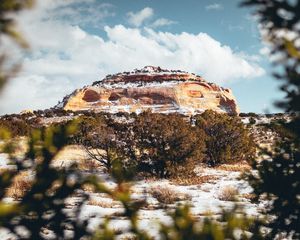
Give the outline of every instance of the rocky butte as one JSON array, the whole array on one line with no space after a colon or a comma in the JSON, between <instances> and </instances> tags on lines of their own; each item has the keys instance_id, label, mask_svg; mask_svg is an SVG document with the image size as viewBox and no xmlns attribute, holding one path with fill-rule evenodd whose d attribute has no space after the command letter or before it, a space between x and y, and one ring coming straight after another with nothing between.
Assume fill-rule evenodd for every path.
<instances>
[{"instance_id":1,"label":"rocky butte","mask_svg":"<svg viewBox=\"0 0 300 240\"><path fill-rule=\"evenodd\" d=\"M145 110L150 109L154 112L167 113L177 112L188 115L197 114L209 109L219 112L234 114L238 114L239 110L237 103L230 89L220 87L213 83L208 82L200 76L179 70L166 70L159 67L147 66L140 70L135 70L131 72L125 72L106 76L103 80L95 82L91 85L75 91L71 94L65 97L62 102L55 106L68 110L77 111L82 110L105 111L113 113L120 112L134 112L138 113Z\"/></svg>"}]
</instances>

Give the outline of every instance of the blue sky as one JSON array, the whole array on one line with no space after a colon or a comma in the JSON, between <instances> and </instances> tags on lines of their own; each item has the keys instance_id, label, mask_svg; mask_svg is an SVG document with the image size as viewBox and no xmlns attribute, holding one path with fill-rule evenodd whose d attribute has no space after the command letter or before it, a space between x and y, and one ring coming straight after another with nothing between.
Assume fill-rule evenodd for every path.
<instances>
[{"instance_id":1,"label":"blue sky","mask_svg":"<svg viewBox=\"0 0 300 240\"><path fill-rule=\"evenodd\" d=\"M1 113L17 112L26 109L39 109L53 106L67 94L78 88L100 79L106 75L120 71L129 70L147 65L151 65L186 70L202 75L210 82L215 82L222 86L231 88L238 101L242 112L252 112L279 111L273 107L273 101L283 96L278 89L278 83L271 75L272 67L266 54L266 48L261 41L257 23L251 13L251 9L238 7L240 1L232 0L221 1L207 0L113 0L109 1L95 0L80 1L76 0L40 0L35 8L18 16L20 27L31 45L31 50L25 54L21 53L14 54L23 61L23 68L18 77L12 81L6 90L0 104ZM22 94L22 100L14 96Z\"/></svg>"}]
</instances>

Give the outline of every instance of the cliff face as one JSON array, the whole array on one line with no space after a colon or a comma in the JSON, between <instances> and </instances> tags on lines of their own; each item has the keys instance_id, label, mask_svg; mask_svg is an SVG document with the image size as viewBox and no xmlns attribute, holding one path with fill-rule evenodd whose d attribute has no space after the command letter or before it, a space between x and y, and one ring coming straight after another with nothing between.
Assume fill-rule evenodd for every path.
<instances>
[{"instance_id":1,"label":"cliff face","mask_svg":"<svg viewBox=\"0 0 300 240\"><path fill-rule=\"evenodd\" d=\"M207 109L211 109L220 112L225 112L236 115L239 111L236 101L230 89L225 89L214 84L206 82L202 77L182 71L174 71L164 70L158 67L147 67L131 72L120 73L113 75L109 75L101 81L95 82L91 85L75 91L74 93L64 98L61 106L66 110L71 110L75 111L82 110L107 111L113 113L121 111L132 112L139 112L150 109L154 112L160 112L165 113L178 112L189 115L193 114L200 113Z\"/></svg>"}]
</instances>

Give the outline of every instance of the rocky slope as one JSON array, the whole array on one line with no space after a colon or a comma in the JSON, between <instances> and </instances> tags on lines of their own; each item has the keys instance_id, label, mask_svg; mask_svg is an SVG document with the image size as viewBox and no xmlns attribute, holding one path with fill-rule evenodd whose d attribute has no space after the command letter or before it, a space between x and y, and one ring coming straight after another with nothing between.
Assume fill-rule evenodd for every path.
<instances>
[{"instance_id":1,"label":"rocky slope","mask_svg":"<svg viewBox=\"0 0 300 240\"><path fill-rule=\"evenodd\" d=\"M177 112L190 115L202 112L207 109L211 109L220 112L226 112L232 114L239 114L239 109L235 99L230 89L226 89L218 86L216 84L205 81L202 77L189 73L177 70L165 70L158 67L147 66L140 70L136 70L131 72L125 72L107 76L101 81L95 82L91 85L78 90L67 96L64 99L57 107L74 111L83 110L106 111L114 113L119 111L134 112L138 113L145 110L150 109L154 112L168 113Z\"/></svg>"}]
</instances>

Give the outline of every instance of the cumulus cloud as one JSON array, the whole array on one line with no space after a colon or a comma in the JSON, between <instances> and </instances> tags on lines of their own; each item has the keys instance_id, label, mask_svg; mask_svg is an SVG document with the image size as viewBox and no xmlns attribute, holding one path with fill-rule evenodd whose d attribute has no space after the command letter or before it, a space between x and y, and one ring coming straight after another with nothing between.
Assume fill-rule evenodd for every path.
<instances>
[{"instance_id":1,"label":"cumulus cloud","mask_svg":"<svg viewBox=\"0 0 300 240\"><path fill-rule=\"evenodd\" d=\"M160 27L172 25L177 23L176 22L165 18L160 18L156 20L151 24L151 27L155 28Z\"/></svg>"},{"instance_id":2,"label":"cumulus cloud","mask_svg":"<svg viewBox=\"0 0 300 240\"><path fill-rule=\"evenodd\" d=\"M215 3L205 6L205 9L208 10L219 10L223 9L223 5L218 3Z\"/></svg>"},{"instance_id":3,"label":"cumulus cloud","mask_svg":"<svg viewBox=\"0 0 300 240\"><path fill-rule=\"evenodd\" d=\"M75 89L101 79L107 74L130 70L148 65L161 66L162 68L179 69L196 73L201 75L209 81L222 84L247 78L253 78L264 74L264 70L259 65L255 56L250 56L240 52L235 52L228 46L222 44L205 33L194 34L182 32L178 34L158 31L151 28L130 28L123 25L109 26L104 27L105 36L102 37L88 33L83 27L73 25L64 20L45 18L48 8L39 17L30 15L22 17L25 33L32 47L32 54L24 56L23 68L18 77L9 84L0 101L0 112L16 112L26 109L38 109L52 107L67 94L71 93Z\"/></svg>"},{"instance_id":4,"label":"cumulus cloud","mask_svg":"<svg viewBox=\"0 0 300 240\"><path fill-rule=\"evenodd\" d=\"M134 26L138 27L142 25L144 21L145 21L153 16L154 12L153 8L147 7L140 11L133 13L135 12L131 12L127 13L128 18L128 22Z\"/></svg>"}]
</instances>

